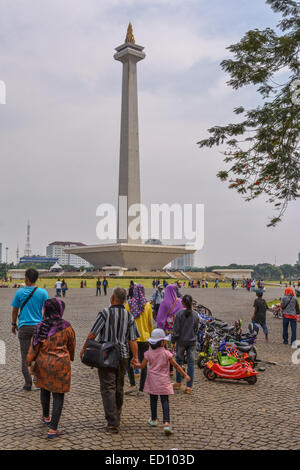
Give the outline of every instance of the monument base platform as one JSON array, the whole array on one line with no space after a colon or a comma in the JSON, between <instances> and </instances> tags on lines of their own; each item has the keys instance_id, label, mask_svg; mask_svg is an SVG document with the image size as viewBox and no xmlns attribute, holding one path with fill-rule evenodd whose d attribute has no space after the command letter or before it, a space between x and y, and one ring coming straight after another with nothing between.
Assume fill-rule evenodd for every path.
<instances>
[{"instance_id":1,"label":"monument base platform","mask_svg":"<svg viewBox=\"0 0 300 470\"><path fill-rule=\"evenodd\" d=\"M160 270L165 267L168 263L177 258L186 254L191 254L195 253L195 249L182 246L138 244L126 243L114 243L116 244L99 245L79 247L74 247L65 249L65 253L79 256L87 261L97 268L105 266L121 266L129 269L146 270L144 271L155 270Z\"/></svg>"}]
</instances>

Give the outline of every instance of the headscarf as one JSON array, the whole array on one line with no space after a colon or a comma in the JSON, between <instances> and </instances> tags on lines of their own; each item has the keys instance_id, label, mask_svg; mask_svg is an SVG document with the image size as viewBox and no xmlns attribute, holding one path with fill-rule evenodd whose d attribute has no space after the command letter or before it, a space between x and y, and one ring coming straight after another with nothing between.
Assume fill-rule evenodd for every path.
<instances>
[{"instance_id":1,"label":"headscarf","mask_svg":"<svg viewBox=\"0 0 300 470\"><path fill-rule=\"evenodd\" d=\"M294 292L292 288L291 287L287 287L285 290L285 295L289 295L294 296Z\"/></svg>"},{"instance_id":2,"label":"headscarf","mask_svg":"<svg viewBox=\"0 0 300 470\"><path fill-rule=\"evenodd\" d=\"M65 307L64 303L58 298L53 298L45 301L44 308L44 320L37 325L34 332L33 341L33 346L52 336L58 332L70 326L70 323L62 319Z\"/></svg>"},{"instance_id":3,"label":"headscarf","mask_svg":"<svg viewBox=\"0 0 300 470\"><path fill-rule=\"evenodd\" d=\"M165 330L166 325L166 321L169 315L175 316L178 312L184 308L182 304L181 299L178 298L177 293L177 287L174 283L165 287L165 293L164 298L160 305L157 316L157 328L163 329ZM172 312L171 310L172 307Z\"/></svg>"},{"instance_id":4,"label":"headscarf","mask_svg":"<svg viewBox=\"0 0 300 470\"><path fill-rule=\"evenodd\" d=\"M130 313L134 316L135 319L139 318L142 313L143 313L145 306L147 303L147 301L145 297L145 291L144 287L140 284L135 284L133 290L133 294L132 298L128 299L128 304L130 309Z\"/></svg>"}]
</instances>

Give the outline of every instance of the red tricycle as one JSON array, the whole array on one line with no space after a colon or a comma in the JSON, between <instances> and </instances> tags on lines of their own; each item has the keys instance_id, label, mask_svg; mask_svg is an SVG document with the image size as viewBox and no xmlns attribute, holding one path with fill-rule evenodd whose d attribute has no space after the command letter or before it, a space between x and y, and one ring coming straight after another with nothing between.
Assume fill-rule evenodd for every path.
<instances>
[{"instance_id":1,"label":"red tricycle","mask_svg":"<svg viewBox=\"0 0 300 470\"><path fill-rule=\"evenodd\" d=\"M211 381L215 380L217 377L226 379L243 380L247 381L251 385L255 384L257 380L257 376L258 372L252 368L250 364L242 360L237 362L230 366L221 366L219 363L211 361L207 362L203 372L206 378Z\"/></svg>"}]
</instances>

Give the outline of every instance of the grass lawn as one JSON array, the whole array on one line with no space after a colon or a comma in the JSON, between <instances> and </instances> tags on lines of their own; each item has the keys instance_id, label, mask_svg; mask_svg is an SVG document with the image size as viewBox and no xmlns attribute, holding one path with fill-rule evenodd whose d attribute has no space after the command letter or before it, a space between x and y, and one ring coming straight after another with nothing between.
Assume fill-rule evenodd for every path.
<instances>
[{"instance_id":1,"label":"grass lawn","mask_svg":"<svg viewBox=\"0 0 300 470\"><path fill-rule=\"evenodd\" d=\"M117 286L127 288L129 287L130 279L128 278L108 278L109 287L113 288ZM37 286L40 287L50 288L54 288L57 278L42 278L38 279ZM64 277L69 289L70 288L80 288L81 278L70 278ZM139 278L134 280L134 282L141 284L146 288L152 288L153 278ZM85 279L83 277L83 281L87 283L87 288L96 288L96 284L97 278ZM219 282L219 288L231 288L231 282ZM170 278L165 280L170 284L174 284L177 280ZM11 286L16 283L20 284L25 282L20 280L21 281L14 281L8 284ZM214 282L209 282L208 285L209 288L214 288ZM181 280L181 283L185 282L187 288L189 280L185 279L186 280ZM59 278L62 280L62 277ZM103 278L100 279L103 281Z\"/></svg>"},{"instance_id":2,"label":"grass lawn","mask_svg":"<svg viewBox=\"0 0 300 470\"><path fill-rule=\"evenodd\" d=\"M269 305L267 306L272 307L273 304L274 306L279 303L280 303L280 300L278 299L273 300L266 303ZM298 303L300 308L300 298L298 298Z\"/></svg>"}]
</instances>

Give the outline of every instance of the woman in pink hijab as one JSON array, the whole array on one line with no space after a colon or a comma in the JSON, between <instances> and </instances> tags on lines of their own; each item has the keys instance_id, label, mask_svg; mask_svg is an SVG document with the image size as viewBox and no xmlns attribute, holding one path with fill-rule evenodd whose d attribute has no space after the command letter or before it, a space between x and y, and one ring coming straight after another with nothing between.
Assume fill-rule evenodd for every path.
<instances>
[{"instance_id":1,"label":"woman in pink hijab","mask_svg":"<svg viewBox=\"0 0 300 470\"><path fill-rule=\"evenodd\" d=\"M173 285L168 285L165 289L165 293L164 298L160 305L157 316L157 328L163 329L168 334L172 333L173 331L174 320L177 313L184 308L182 304L181 299L178 298L177 293L177 287L174 283Z\"/></svg>"}]
</instances>

